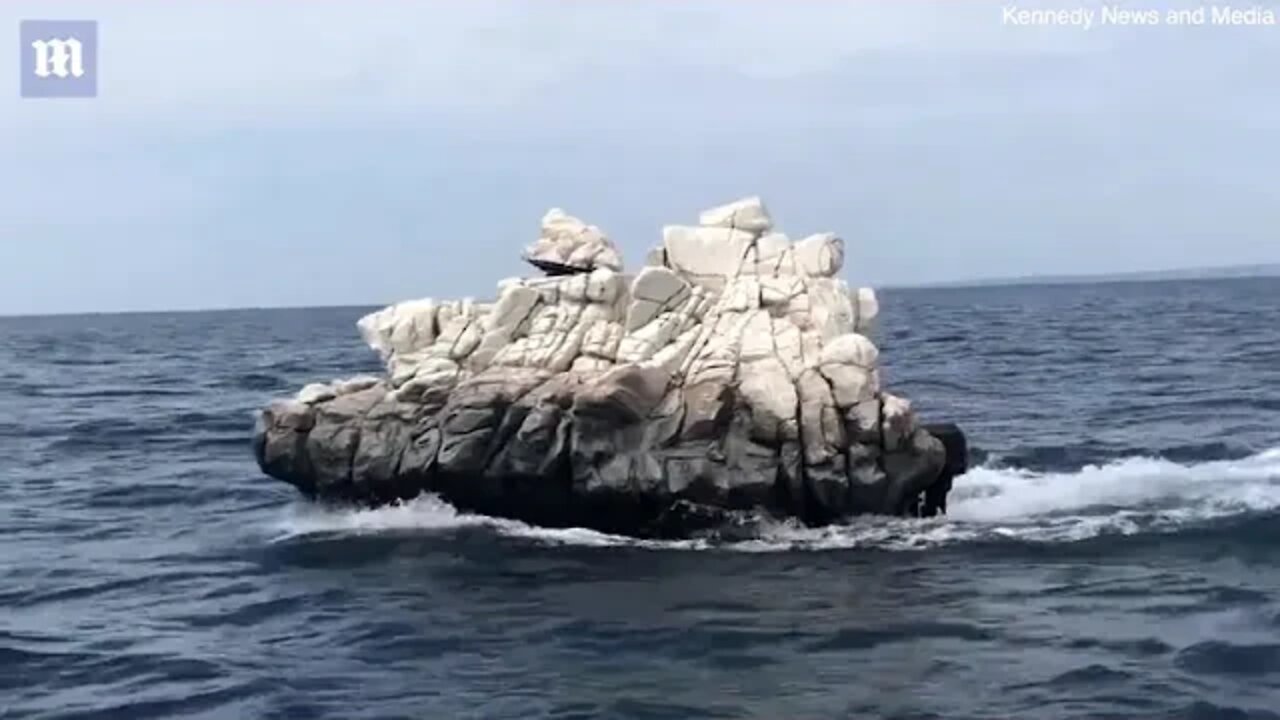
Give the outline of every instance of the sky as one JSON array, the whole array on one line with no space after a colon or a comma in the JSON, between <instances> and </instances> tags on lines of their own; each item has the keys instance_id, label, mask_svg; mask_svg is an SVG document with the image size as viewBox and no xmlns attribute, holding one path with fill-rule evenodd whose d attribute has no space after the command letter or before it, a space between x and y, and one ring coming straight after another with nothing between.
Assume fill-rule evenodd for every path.
<instances>
[{"instance_id":1,"label":"sky","mask_svg":"<svg viewBox=\"0 0 1280 720\"><path fill-rule=\"evenodd\" d=\"M1096 273L1280 262L1280 100L1273 71L1280 66L1280 27L1025 27L1002 23L1002 8L1101 8L1094 0L1010 3L981 0L357 0L7 1L0 5L0 43L16 43L21 19L95 19L99 25L99 93L94 99L20 99L17 52L0 52L0 314L388 303L405 298L489 296L500 278L531 273L518 258L546 209L557 206L605 229L635 269L666 224L693 223L700 209L748 195L762 195L780 229L793 237L830 230L846 239L846 279L875 286L1042 274ZM1130 0L1123 7L1162 10L1193 5Z\"/></svg>"}]
</instances>

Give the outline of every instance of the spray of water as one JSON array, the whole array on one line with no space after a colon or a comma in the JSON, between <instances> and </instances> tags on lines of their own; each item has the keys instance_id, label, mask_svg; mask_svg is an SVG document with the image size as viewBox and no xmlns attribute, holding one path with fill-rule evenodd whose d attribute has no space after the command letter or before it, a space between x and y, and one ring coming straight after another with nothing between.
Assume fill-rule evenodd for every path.
<instances>
[{"instance_id":1,"label":"spray of water","mask_svg":"<svg viewBox=\"0 0 1280 720\"><path fill-rule=\"evenodd\" d=\"M507 536L548 544L604 547L624 545L674 550L720 549L747 552L844 549L865 547L902 550L926 548L960 542L1006 538L1031 542L1070 542L1108 534L1173 531L1177 528L1246 513L1280 510L1280 447L1239 460L1181 464L1159 459L1136 457L1066 473L1045 473L981 466L956 480L947 517L922 520L891 518L860 518L847 524L812 529L791 522L761 522L753 539L724 542L706 540L644 541L577 528L555 529L532 526L520 522L464 513L435 496L424 496L406 503L377 509L338 510L299 505L291 508L275 527L277 540L319 535L401 532L451 532L466 528L483 528Z\"/></svg>"}]
</instances>

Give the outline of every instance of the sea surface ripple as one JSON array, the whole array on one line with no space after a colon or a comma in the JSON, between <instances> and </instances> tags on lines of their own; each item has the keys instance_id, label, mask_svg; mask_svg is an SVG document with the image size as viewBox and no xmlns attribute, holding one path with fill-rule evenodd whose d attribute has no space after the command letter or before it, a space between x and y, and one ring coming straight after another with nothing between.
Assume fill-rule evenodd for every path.
<instances>
[{"instance_id":1,"label":"sea surface ripple","mask_svg":"<svg viewBox=\"0 0 1280 720\"><path fill-rule=\"evenodd\" d=\"M1095 718L1280 720L1280 279L885 291L880 337L886 382L929 419L955 420L968 431L982 463L957 482L949 517L930 521L864 520L822 530L765 522L744 535L671 543L638 542L583 530L552 530L458 512L433 496L381 510L324 510L258 473L247 443L257 407L308 382L380 369L353 329L365 307L0 319L0 718L449 718L821 719L835 718Z\"/></svg>"}]
</instances>

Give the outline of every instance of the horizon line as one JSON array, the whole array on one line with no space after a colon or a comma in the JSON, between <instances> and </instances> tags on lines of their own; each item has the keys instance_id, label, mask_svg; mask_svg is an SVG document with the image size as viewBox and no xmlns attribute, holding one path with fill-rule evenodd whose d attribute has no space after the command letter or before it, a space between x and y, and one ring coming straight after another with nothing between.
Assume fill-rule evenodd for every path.
<instances>
[{"instance_id":1,"label":"horizon line","mask_svg":"<svg viewBox=\"0 0 1280 720\"><path fill-rule=\"evenodd\" d=\"M956 290L1034 285L1047 285L1149 283L1187 281L1205 281L1276 277L1280 276L1280 262L1173 268L1169 269L1071 274L1037 274L1022 276L998 276L911 283L907 284L891 283L872 287L876 290ZM353 308L373 308L387 305L379 302L359 302L310 305L244 305L151 309L75 310L27 313L0 312L0 319L44 318L162 314L186 314L260 311L325 310Z\"/></svg>"}]
</instances>

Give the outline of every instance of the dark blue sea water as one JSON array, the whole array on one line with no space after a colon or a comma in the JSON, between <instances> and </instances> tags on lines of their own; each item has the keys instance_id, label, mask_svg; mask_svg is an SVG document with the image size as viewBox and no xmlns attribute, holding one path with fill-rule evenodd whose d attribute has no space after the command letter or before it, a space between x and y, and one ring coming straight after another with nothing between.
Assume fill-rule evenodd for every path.
<instances>
[{"instance_id":1,"label":"dark blue sea water","mask_svg":"<svg viewBox=\"0 0 1280 720\"><path fill-rule=\"evenodd\" d=\"M884 292L881 342L889 385L913 399L927 418L962 422L986 460L957 483L950 518L926 521L870 520L818 531L779 525L737 542L638 543L585 531L548 530L458 513L431 498L377 511L322 511L257 473L248 444L255 408L310 381L378 369L354 330L358 308L0 319L0 718L13 718L753 718L761 720L851 718L1280 718L1280 279Z\"/></svg>"}]
</instances>

